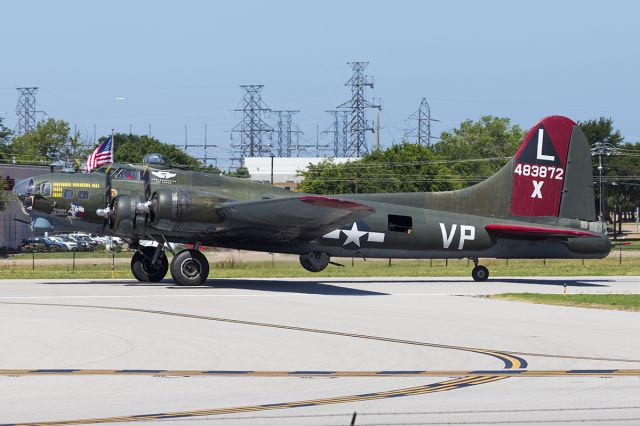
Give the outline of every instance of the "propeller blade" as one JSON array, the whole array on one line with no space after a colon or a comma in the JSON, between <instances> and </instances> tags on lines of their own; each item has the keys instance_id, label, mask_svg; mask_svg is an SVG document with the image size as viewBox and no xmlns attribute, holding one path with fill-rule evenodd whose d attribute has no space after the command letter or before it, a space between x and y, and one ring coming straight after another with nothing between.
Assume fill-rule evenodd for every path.
<instances>
[{"instance_id":1,"label":"propeller blade","mask_svg":"<svg viewBox=\"0 0 640 426\"><path fill-rule=\"evenodd\" d=\"M109 164L105 172L105 196L106 204L108 207L111 203L112 199L112 175L111 177L112 164Z\"/></svg>"},{"instance_id":2,"label":"propeller blade","mask_svg":"<svg viewBox=\"0 0 640 426\"><path fill-rule=\"evenodd\" d=\"M149 201L151 197L150 176L149 172L149 168L146 164L145 166L142 177L144 186L144 197L146 201Z\"/></svg>"}]
</instances>

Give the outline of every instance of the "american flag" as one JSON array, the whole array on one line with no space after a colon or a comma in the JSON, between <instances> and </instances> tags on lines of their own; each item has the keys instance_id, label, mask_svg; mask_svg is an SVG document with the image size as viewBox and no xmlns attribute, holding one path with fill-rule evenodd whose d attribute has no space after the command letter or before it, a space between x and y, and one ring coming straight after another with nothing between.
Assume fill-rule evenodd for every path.
<instances>
[{"instance_id":1,"label":"american flag","mask_svg":"<svg viewBox=\"0 0 640 426\"><path fill-rule=\"evenodd\" d=\"M85 171L88 173L93 169L101 166L105 164L113 163L113 143L112 136L110 136L96 148L88 158L85 164Z\"/></svg>"}]
</instances>

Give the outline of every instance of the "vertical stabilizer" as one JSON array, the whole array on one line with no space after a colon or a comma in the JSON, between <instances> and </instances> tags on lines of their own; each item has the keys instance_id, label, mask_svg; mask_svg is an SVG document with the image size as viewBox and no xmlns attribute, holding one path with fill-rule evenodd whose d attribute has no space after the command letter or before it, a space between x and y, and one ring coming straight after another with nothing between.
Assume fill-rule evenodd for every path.
<instances>
[{"instance_id":1,"label":"vertical stabilizer","mask_svg":"<svg viewBox=\"0 0 640 426\"><path fill-rule=\"evenodd\" d=\"M439 210L504 218L511 217L531 218L536 217L558 217L591 221L596 221L593 187L593 173L589 145L584 134L574 121L562 116L551 116L543 119L528 131L514 157L498 172L483 182L461 190L426 194L426 207Z\"/></svg>"}]
</instances>

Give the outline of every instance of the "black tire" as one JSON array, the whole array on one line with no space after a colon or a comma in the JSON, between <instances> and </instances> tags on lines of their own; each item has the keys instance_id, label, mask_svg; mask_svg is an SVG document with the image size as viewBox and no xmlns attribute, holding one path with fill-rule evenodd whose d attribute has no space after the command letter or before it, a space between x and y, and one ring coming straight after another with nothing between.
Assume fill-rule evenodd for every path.
<instances>
[{"instance_id":1,"label":"black tire","mask_svg":"<svg viewBox=\"0 0 640 426\"><path fill-rule=\"evenodd\" d=\"M189 249L180 252L173 257L170 268L171 276L178 285L187 286L198 286L203 284L207 279L209 272L209 264L207 259L199 250Z\"/></svg>"},{"instance_id":2,"label":"black tire","mask_svg":"<svg viewBox=\"0 0 640 426\"><path fill-rule=\"evenodd\" d=\"M140 282L160 282L166 275L168 270L169 264L166 254L163 252L159 259L158 263L153 266L151 262L155 251L155 247L145 247L140 251L136 251L131 260L131 271L135 278Z\"/></svg>"},{"instance_id":3,"label":"black tire","mask_svg":"<svg viewBox=\"0 0 640 426\"><path fill-rule=\"evenodd\" d=\"M489 277L489 270L485 267L481 265L474 267L472 271L472 275L473 279L477 282L480 282L487 281Z\"/></svg>"}]
</instances>

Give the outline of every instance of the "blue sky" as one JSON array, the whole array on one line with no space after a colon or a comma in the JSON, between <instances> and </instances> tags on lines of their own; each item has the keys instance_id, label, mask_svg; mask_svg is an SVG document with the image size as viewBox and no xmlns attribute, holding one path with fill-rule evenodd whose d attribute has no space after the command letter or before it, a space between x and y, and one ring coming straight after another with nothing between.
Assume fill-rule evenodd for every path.
<instances>
[{"instance_id":1,"label":"blue sky","mask_svg":"<svg viewBox=\"0 0 640 426\"><path fill-rule=\"evenodd\" d=\"M527 128L545 115L562 114L578 120L610 115L629 142L640 140L639 26L640 1L437 1L217 1L2 1L0 12L0 110L8 126L15 126L16 86L39 86L38 105L51 116L68 121L92 137L94 122L101 136L113 129L146 134L150 123L153 135L164 141L183 144L185 123L189 126L189 143L200 143L207 123L209 142L218 145L220 158L230 157L228 132L241 117L232 110L241 106L241 84L264 84L263 99L271 109L300 109L297 119L308 143L315 143L316 123L323 131L332 121L325 112L350 98L345 82L350 77L349 61L370 61L366 72L375 77L375 87L368 95L383 98L381 143L385 146L401 140L407 117L418 108L422 96L430 101L433 116L444 121L434 126L435 133L484 114L510 117L513 122Z\"/></svg>"}]
</instances>

